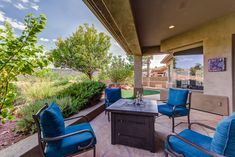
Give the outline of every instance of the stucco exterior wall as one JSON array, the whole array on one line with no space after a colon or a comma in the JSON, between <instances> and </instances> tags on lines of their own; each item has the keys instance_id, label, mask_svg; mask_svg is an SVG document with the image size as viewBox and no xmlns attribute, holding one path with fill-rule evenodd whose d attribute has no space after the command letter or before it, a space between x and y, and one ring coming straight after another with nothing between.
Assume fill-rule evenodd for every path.
<instances>
[{"instance_id":1,"label":"stucco exterior wall","mask_svg":"<svg viewBox=\"0 0 235 157\"><path fill-rule=\"evenodd\" d=\"M201 42L203 43L204 63L204 94L216 95L223 96L228 96L229 100L229 107L230 113L235 110L235 106L232 101L232 69L232 53L232 36L235 32L235 12L229 15L212 21L208 23L198 27L190 31L183 33L171 38L165 40L161 42L161 51L171 51L171 53L175 49L196 43ZM226 57L227 61L227 70L223 72L208 72L208 59L216 57Z\"/></svg>"},{"instance_id":2,"label":"stucco exterior wall","mask_svg":"<svg viewBox=\"0 0 235 157\"><path fill-rule=\"evenodd\" d=\"M134 96L136 96L137 91L140 92L142 92L143 89L142 84L142 56L139 56L135 55L134 58Z\"/></svg>"}]
</instances>

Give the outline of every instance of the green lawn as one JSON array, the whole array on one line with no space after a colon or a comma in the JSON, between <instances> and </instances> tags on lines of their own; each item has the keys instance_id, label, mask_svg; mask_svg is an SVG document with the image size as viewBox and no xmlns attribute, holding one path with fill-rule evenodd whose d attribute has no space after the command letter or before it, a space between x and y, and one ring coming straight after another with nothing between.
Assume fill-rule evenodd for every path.
<instances>
[{"instance_id":1,"label":"green lawn","mask_svg":"<svg viewBox=\"0 0 235 157\"><path fill-rule=\"evenodd\" d=\"M126 98L130 99L133 98L133 90L132 89L130 90L123 90L122 88L122 98ZM158 94L161 92L158 90L152 90L144 89L143 93L144 97L146 95L151 95Z\"/></svg>"}]
</instances>

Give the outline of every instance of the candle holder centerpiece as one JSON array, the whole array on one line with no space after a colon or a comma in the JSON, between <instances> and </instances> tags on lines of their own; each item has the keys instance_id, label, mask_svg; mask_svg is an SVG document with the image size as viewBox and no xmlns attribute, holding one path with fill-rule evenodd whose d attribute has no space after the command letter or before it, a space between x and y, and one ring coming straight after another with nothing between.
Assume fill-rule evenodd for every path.
<instances>
[{"instance_id":1,"label":"candle holder centerpiece","mask_svg":"<svg viewBox=\"0 0 235 157\"><path fill-rule=\"evenodd\" d=\"M138 105L143 105L143 96L141 92L137 91L135 101L134 99L134 104L140 106Z\"/></svg>"}]
</instances>

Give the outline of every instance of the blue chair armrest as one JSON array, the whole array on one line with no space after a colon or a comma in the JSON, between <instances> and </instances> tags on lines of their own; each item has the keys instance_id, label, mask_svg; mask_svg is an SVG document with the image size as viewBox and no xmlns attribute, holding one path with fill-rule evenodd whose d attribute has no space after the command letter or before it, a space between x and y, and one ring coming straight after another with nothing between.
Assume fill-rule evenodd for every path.
<instances>
[{"instance_id":1,"label":"blue chair armrest","mask_svg":"<svg viewBox=\"0 0 235 157\"><path fill-rule=\"evenodd\" d=\"M181 108L185 107L184 108L188 105L186 104L182 105L174 105L173 108L173 113L175 113L176 107L183 107Z\"/></svg>"},{"instance_id":2,"label":"blue chair armrest","mask_svg":"<svg viewBox=\"0 0 235 157\"><path fill-rule=\"evenodd\" d=\"M106 108L110 106L111 104L112 103L108 100L110 99L105 98L105 104Z\"/></svg>"},{"instance_id":3,"label":"blue chair armrest","mask_svg":"<svg viewBox=\"0 0 235 157\"><path fill-rule=\"evenodd\" d=\"M206 128L211 130L215 131L217 130L213 127L200 123L196 122L192 122L192 124L191 122L189 126L191 129L191 126L197 124L195 125L199 125Z\"/></svg>"},{"instance_id":4,"label":"blue chair armrest","mask_svg":"<svg viewBox=\"0 0 235 157\"><path fill-rule=\"evenodd\" d=\"M167 103L167 99L159 99L155 101L160 102Z\"/></svg>"},{"instance_id":5,"label":"blue chair armrest","mask_svg":"<svg viewBox=\"0 0 235 157\"><path fill-rule=\"evenodd\" d=\"M167 99L157 99L157 101L167 101Z\"/></svg>"},{"instance_id":6,"label":"blue chair armrest","mask_svg":"<svg viewBox=\"0 0 235 157\"><path fill-rule=\"evenodd\" d=\"M80 147L79 145L79 149L85 149L90 147L93 143L95 139L95 135L94 134L91 130L85 129L83 130L77 131L72 133L59 136L54 137L42 138L41 140L47 143L48 142L53 142L64 139L65 138L79 134L84 133L86 132L91 134L92 135L92 139L90 143L86 146L84 147Z\"/></svg>"},{"instance_id":7,"label":"blue chair armrest","mask_svg":"<svg viewBox=\"0 0 235 157\"><path fill-rule=\"evenodd\" d=\"M179 154L172 149L169 141L171 137L173 137L177 138L186 143L205 153L213 157L225 157L225 156L217 154L211 151L207 150L202 147L195 144L182 137L178 135L168 135L167 138L166 142L167 144L168 149L170 152L170 153L176 157L180 157L184 154Z\"/></svg>"}]
</instances>

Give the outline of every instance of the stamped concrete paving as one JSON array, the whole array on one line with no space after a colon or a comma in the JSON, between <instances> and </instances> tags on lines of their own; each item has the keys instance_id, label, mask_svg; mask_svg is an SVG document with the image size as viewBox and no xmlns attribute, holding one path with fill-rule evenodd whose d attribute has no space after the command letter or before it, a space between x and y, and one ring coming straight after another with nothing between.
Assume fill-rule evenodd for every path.
<instances>
[{"instance_id":1,"label":"stamped concrete paving","mask_svg":"<svg viewBox=\"0 0 235 157\"><path fill-rule=\"evenodd\" d=\"M155 133L156 149L156 153L152 153L148 151L140 149L125 146L121 145L111 145L111 125L109 121L108 123L107 116L106 117L103 111L103 113L98 116L93 120L92 119L91 124L94 130L97 137L97 140L96 157L162 157L163 155L163 148L164 142L163 142L167 135L171 133L171 120L167 117L163 116L156 118L155 125ZM194 122L199 122L215 127L218 122L219 121L224 117L216 115L215 115L194 110L192 110L191 115L191 121ZM207 135L213 136L213 132L198 126L193 126L193 130L197 130L197 131ZM176 127L176 132L179 132L184 129L187 128L187 124L183 124ZM90 151L77 156L75 157L92 157L92 151ZM180 121L186 122L186 118L177 118L176 122L182 122Z\"/></svg>"}]
</instances>

